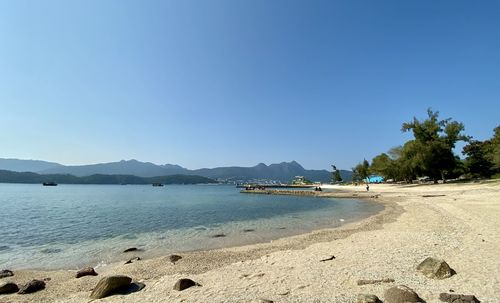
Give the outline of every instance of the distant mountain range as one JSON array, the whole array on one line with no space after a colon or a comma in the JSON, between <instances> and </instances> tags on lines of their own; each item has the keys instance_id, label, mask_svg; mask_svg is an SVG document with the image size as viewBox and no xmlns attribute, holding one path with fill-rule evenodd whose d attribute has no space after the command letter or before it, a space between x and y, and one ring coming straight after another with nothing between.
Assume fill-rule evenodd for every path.
<instances>
[{"instance_id":1,"label":"distant mountain range","mask_svg":"<svg viewBox=\"0 0 500 303\"><path fill-rule=\"evenodd\" d=\"M123 160L118 162L104 163L88 165L68 166L55 163L36 160L0 159L0 170L6 170L18 172L31 172L39 174L67 174L79 177L84 177L98 174L105 175L130 175L145 178L160 176L181 175L196 175L208 178L222 180L245 181L259 179L264 179L288 182L298 175L303 176L311 181L330 182L331 176L331 172L324 170L306 170L300 164L295 161L276 164L266 165L262 163L252 167L229 167L207 168L192 170L187 169L178 165L167 164L163 165L158 165L148 162L142 162L135 160ZM343 179L349 182L352 178L352 171L341 170L340 172Z\"/></svg>"}]
</instances>

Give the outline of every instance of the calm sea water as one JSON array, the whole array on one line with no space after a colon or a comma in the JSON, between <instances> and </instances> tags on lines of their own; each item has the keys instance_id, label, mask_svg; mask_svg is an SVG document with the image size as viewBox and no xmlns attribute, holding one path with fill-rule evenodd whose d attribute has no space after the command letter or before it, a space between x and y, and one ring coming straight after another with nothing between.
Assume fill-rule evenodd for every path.
<instances>
[{"instance_id":1,"label":"calm sea water","mask_svg":"<svg viewBox=\"0 0 500 303\"><path fill-rule=\"evenodd\" d=\"M60 185L56 187L45 187L40 185L0 184L0 267L16 269L71 269L86 266L97 266L128 258L122 251L129 247L137 247L144 250L138 254L147 257L174 252L232 246L267 241L281 237L305 232L324 227L332 227L370 215L382 209L379 205L356 200L343 200L322 198L241 194L234 186L218 185L170 185L163 187L140 185ZM226 237L212 237L223 233Z\"/></svg>"}]
</instances>

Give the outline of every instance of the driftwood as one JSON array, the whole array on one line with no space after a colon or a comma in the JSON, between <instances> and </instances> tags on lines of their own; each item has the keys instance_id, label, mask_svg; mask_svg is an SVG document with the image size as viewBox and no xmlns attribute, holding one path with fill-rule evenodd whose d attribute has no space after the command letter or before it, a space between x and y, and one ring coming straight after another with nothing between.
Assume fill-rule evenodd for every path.
<instances>
[{"instance_id":1,"label":"driftwood","mask_svg":"<svg viewBox=\"0 0 500 303\"><path fill-rule=\"evenodd\" d=\"M391 278L384 278L384 279L366 280L359 280L357 281L357 285L378 284L376 283L390 283L395 282L395 280Z\"/></svg>"},{"instance_id":2,"label":"driftwood","mask_svg":"<svg viewBox=\"0 0 500 303\"><path fill-rule=\"evenodd\" d=\"M320 262L330 261L331 260L335 259L335 256L332 255L331 257L324 259L320 260Z\"/></svg>"}]
</instances>

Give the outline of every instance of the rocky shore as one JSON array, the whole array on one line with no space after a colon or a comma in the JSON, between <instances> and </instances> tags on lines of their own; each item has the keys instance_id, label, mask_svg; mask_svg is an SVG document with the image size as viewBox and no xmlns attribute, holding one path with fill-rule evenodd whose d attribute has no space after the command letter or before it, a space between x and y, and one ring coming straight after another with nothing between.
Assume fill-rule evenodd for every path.
<instances>
[{"instance_id":1,"label":"rocky shore","mask_svg":"<svg viewBox=\"0 0 500 303\"><path fill-rule=\"evenodd\" d=\"M266 302L387 302L497 302L500 295L500 263L498 256L500 245L500 181L482 183L425 185L372 185L368 194L364 187L341 186L342 195L372 200L385 205L385 209L378 214L359 222L351 223L335 229L328 229L260 244L206 251L197 251L149 259L138 258L134 249L116 252L123 255L123 262L99 268L86 268L79 271L18 271L1 268L0 289L0 302ZM323 196L336 194L323 192L318 194Z\"/></svg>"}]
</instances>

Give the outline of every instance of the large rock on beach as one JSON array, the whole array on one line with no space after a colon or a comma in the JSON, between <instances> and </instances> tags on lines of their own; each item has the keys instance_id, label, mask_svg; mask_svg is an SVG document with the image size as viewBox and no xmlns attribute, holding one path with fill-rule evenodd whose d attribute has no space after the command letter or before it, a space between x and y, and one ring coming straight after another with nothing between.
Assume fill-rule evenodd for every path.
<instances>
[{"instance_id":1,"label":"large rock on beach","mask_svg":"<svg viewBox=\"0 0 500 303\"><path fill-rule=\"evenodd\" d=\"M40 280L32 280L26 284L19 289L18 294L28 294L32 293L45 289L45 282Z\"/></svg>"},{"instance_id":2,"label":"large rock on beach","mask_svg":"<svg viewBox=\"0 0 500 303\"><path fill-rule=\"evenodd\" d=\"M170 262L175 264L178 260L182 259L182 256L177 255L173 254L174 255L170 255L169 258Z\"/></svg>"},{"instance_id":3,"label":"large rock on beach","mask_svg":"<svg viewBox=\"0 0 500 303\"><path fill-rule=\"evenodd\" d=\"M193 286L202 286L196 282L193 281L193 280L185 278L182 279L179 279L175 284L173 288L174 290L181 291L185 289L189 288Z\"/></svg>"},{"instance_id":4,"label":"large rock on beach","mask_svg":"<svg viewBox=\"0 0 500 303\"><path fill-rule=\"evenodd\" d=\"M385 290L384 295L385 303L396 303L417 302L421 302L421 300L419 296L415 293L415 291L408 287L404 285L398 285Z\"/></svg>"},{"instance_id":5,"label":"large rock on beach","mask_svg":"<svg viewBox=\"0 0 500 303\"><path fill-rule=\"evenodd\" d=\"M444 302L453 303L480 303L480 301L473 295L453 294L446 293L442 293L439 295L439 299Z\"/></svg>"},{"instance_id":6,"label":"large rock on beach","mask_svg":"<svg viewBox=\"0 0 500 303\"><path fill-rule=\"evenodd\" d=\"M424 274L426 277L436 279L444 279L452 276L454 272L450 267L444 260L430 257L428 257L417 266L417 270Z\"/></svg>"},{"instance_id":7,"label":"large rock on beach","mask_svg":"<svg viewBox=\"0 0 500 303\"><path fill-rule=\"evenodd\" d=\"M15 293L19 291L19 287L14 283L10 282L5 282L7 283L0 283L0 294L6 294Z\"/></svg>"},{"instance_id":8,"label":"large rock on beach","mask_svg":"<svg viewBox=\"0 0 500 303\"><path fill-rule=\"evenodd\" d=\"M94 268L90 267L85 267L87 268L80 269L76 274L76 278L79 278L85 276L95 276L99 275L95 272Z\"/></svg>"},{"instance_id":9,"label":"large rock on beach","mask_svg":"<svg viewBox=\"0 0 500 303\"><path fill-rule=\"evenodd\" d=\"M13 276L14 274L11 270L5 269L3 270L1 270L0 273L0 278L3 278Z\"/></svg>"},{"instance_id":10,"label":"large rock on beach","mask_svg":"<svg viewBox=\"0 0 500 303\"><path fill-rule=\"evenodd\" d=\"M382 303L379 298L375 295L371 294L358 294L356 303Z\"/></svg>"},{"instance_id":11,"label":"large rock on beach","mask_svg":"<svg viewBox=\"0 0 500 303\"><path fill-rule=\"evenodd\" d=\"M98 299L106 297L114 294L118 291L122 290L122 289L130 287L132 279L130 277L122 275L116 275L114 276L110 276L102 278L95 287L90 296L90 298L94 299Z\"/></svg>"}]
</instances>

